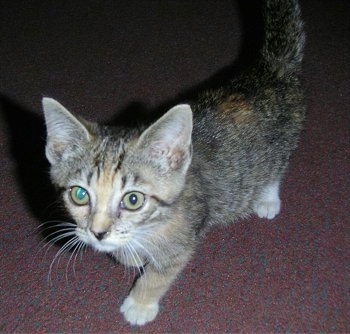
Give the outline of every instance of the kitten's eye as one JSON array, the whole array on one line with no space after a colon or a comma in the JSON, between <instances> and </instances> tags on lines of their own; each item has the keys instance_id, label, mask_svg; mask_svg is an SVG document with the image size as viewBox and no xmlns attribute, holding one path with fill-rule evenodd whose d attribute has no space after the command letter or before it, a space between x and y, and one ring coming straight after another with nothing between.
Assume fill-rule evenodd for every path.
<instances>
[{"instance_id":1,"label":"kitten's eye","mask_svg":"<svg viewBox=\"0 0 350 334\"><path fill-rule=\"evenodd\" d=\"M72 200L74 204L81 206L88 204L90 199L89 195L86 189L83 188L78 186L72 186L70 190L70 195Z\"/></svg>"},{"instance_id":2,"label":"kitten's eye","mask_svg":"<svg viewBox=\"0 0 350 334\"><path fill-rule=\"evenodd\" d=\"M122 208L125 209L132 211L134 211L140 209L143 205L145 200L145 196L143 193L135 191L136 192L130 192L124 195L124 196L121 203Z\"/></svg>"}]
</instances>

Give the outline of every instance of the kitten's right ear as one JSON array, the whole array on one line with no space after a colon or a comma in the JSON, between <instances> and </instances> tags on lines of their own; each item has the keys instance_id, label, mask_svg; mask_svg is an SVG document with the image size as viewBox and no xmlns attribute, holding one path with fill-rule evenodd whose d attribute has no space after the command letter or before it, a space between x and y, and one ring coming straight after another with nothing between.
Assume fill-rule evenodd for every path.
<instances>
[{"instance_id":1,"label":"kitten's right ear","mask_svg":"<svg viewBox=\"0 0 350 334\"><path fill-rule=\"evenodd\" d=\"M91 135L85 125L81 123L78 119L73 116L70 112L54 99L45 97L42 102L47 130L46 156L51 164L54 164L65 159L73 154L78 148L91 139Z\"/></svg>"},{"instance_id":2,"label":"kitten's right ear","mask_svg":"<svg viewBox=\"0 0 350 334\"><path fill-rule=\"evenodd\" d=\"M138 147L142 154L148 157L152 157L152 161L157 163L162 168L168 171L169 169L173 171L177 170L185 173L187 170L191 161L192 155L192 130L193 126L192 115L192 111L190 106L186 104L181 104L172 108L153 124L144 131L140 137L138 144Z\"/></svg>"}]
</instances>

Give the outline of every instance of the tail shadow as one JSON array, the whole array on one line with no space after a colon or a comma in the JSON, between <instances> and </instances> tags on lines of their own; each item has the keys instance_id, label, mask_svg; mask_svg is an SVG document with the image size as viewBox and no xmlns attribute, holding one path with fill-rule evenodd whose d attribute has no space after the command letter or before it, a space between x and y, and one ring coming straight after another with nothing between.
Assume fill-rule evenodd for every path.
<instances>
[{"instance_id":1,"label":"tail shadow","mask_svg":"<svg viewBox=\"0 0 350 334\"><path fill-rule=\"evenodd\" d=\"M210 89L216 89L229 84L230 81L256 63L261 55L260 51L262 47L264 38L264 27L262 11L263 9L263 0L237 0L239 15L241 19L242 41L237 59L233 59L231 64L221 69L209 78L178 94L172 98L162 103L158 106L152 109L148 109L145 105L139 102L132 103L123 110L119 110L115 113L115 117L108 123L112 125L134 125L138 123L149 123L153 122L166 112L170 108L179 103L189 103L197 98L200 93ZM212 47L208 44L208 48Z\"/></svg>"}]
</instances>

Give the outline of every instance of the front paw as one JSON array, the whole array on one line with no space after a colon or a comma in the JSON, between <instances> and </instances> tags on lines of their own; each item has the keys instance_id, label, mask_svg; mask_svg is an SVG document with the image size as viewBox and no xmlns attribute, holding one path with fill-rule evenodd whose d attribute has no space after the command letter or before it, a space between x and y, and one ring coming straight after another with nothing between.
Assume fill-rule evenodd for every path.
<instances>
[{"instance_id":1,"label":"front paw","mask_svg":"<svg viewBox=\"0 0 350 334\"><path fill-rule=\"evenodd\" d=\"M133 297L128 296L124 301L120 309L121 313L123 313L125 318L130 324L135 325L143 325L150 321L154 320L158 313L159 309L159 303L143 304L137 303Z\"/></svg>"}]
</instances>

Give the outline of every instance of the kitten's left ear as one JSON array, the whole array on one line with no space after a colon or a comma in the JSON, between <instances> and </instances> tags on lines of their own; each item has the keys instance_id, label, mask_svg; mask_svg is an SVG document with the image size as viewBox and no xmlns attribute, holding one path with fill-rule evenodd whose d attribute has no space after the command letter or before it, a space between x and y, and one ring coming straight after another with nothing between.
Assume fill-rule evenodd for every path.
<instances>
[{"instance_id":1,"label":"kitten's left ear","mask_svg":"<svg viewBox=\"0 0 350 334\"><path fill-rule=\"evenodd\" d=\"M191 146L192 122L192 111L189 105L185 104L174 106L170 110L156 122L143 132L139 140L138 147L145 154L152 157L152 161L156 161L160 165L166 169L176 170L182 168L186 170L190 163L192 150Z\"/></svg>"},{"instance_id":2,"label":"kitten's left ear","mask_svg":"<svg viewBox=\"0 0 350 334\"><path fill-rule=\"evenodd\" d=\"M87 142L91 139L91 134L85 125L75 117L65 108L55 100L51 98L43 98L42 102L46 124L47 129L47 133L46 156L50 163L54 164L67 158L74 155L80 148L85 146Z\"/></svg>"}]
</instances>

